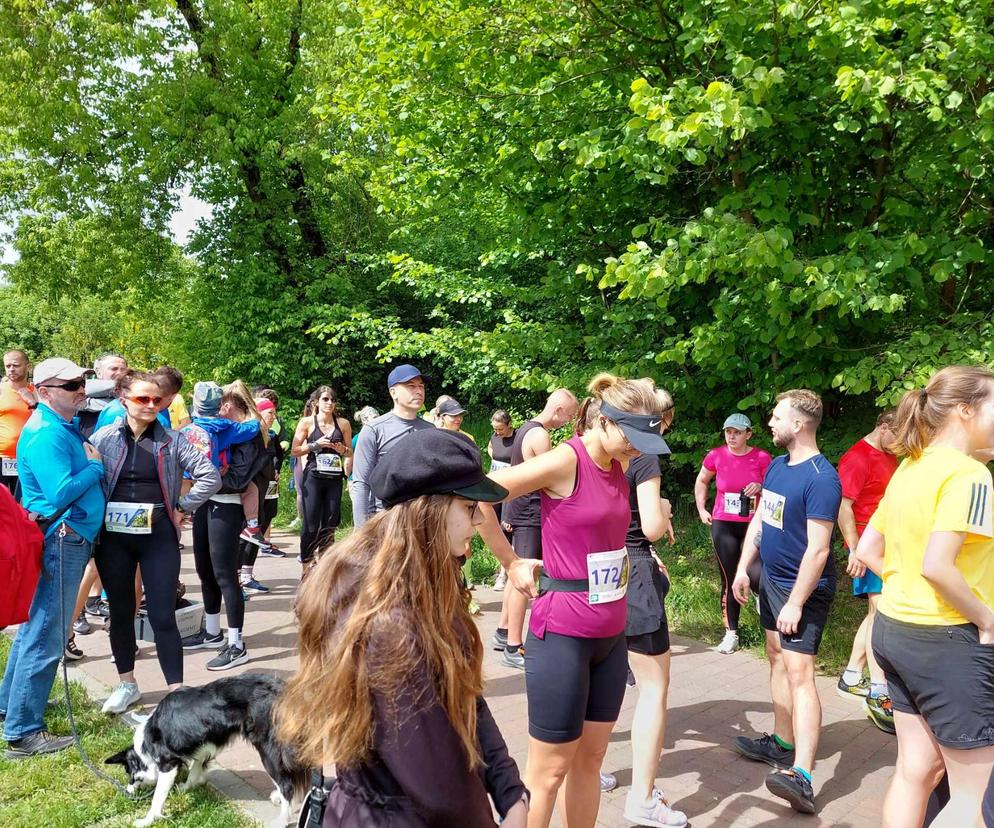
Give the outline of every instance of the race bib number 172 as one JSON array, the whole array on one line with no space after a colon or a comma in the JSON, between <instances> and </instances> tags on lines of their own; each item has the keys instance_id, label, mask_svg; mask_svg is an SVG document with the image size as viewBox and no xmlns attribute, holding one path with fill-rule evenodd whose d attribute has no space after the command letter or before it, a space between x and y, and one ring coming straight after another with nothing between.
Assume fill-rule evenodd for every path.
<instances>
[{"instance_id":1,"label":"race bib number 172","mask_svg":"<svg viewBox=\"0 0 994 828\"><path fill-rule=\"evenodd\" d=\"M622 599L626 596L629 574L629 565L626 548L617 550L587 554L588 582L588 603L592 605L608 603Z\"/></svg>"}]
</instances>

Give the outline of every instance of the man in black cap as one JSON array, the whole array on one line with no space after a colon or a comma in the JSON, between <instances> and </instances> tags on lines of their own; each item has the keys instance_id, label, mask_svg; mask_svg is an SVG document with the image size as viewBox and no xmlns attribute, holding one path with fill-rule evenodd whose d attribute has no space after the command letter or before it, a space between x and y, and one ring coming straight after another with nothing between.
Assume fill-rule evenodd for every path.
<instances>
[{"instance_id":1,"label":"man in black cap","mask_svg":"<svg viewBox=\"0 0 994 828\"><path fill-rule=\"evenodd\" d=\"M353 518L355 527L359 528L374 514L384 507L379 493L370 488L371 480L380 460L396 446L399 440L414 431L432 429L432 425L419 418L418 413L425 400L425 381L420 371L412 365L403 364L390 371L387 384L394 404L392 410L376 419L361 430L355 447L352 471Z\"/></svg>"}]
</instances>

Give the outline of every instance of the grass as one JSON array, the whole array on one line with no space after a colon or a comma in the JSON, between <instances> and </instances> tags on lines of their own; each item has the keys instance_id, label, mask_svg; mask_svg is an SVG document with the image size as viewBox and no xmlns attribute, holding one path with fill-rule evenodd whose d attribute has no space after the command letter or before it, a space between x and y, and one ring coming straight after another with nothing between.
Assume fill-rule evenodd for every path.
<instances>
[{"instance_id":1,"label":"grass","mask_svg":"<svg viewBox=\"0 0 994 828\"><path fill-rule=\"evenodd\" d=\"M57 754L17 761L0 758L0 824L6 828L80 828L87 825L96 828L124 828L147 811L149 801L134 802L118 792L108 783L99 779L86 767L75 748ZM71 682L70 693L75 720L85 750L93 763L123 783L127 781L121 768L102 766L103 760L132 742L132 731L113 717L102 714L79 683ZM174 789L167 802L166 811L170 828L246 828L253 823L226 800L205 785L186 793ZM56 733L70 733L61 670L51 696L61 700L45 713L49 729ZM9 637L0 635L0 670L6 665L11 643Z\"/></svg>"}]
</instances>

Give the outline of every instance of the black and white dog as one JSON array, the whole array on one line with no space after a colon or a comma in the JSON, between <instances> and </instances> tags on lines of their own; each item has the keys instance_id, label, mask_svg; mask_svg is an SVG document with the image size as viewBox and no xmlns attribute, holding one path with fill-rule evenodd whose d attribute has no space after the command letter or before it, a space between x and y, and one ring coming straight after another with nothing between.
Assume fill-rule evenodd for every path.
<instances>
[{"instance_id":1,"label":"black and white dog","mask_svg":"<svg viewBox=\"0 0 994 828\"><path fill-rule=\"evenodd\" d=\"M262 675L243 675L219 679L201 687L181 688L167 695L147 720L136 729L132 746L107 759L106 764L123 764L129 776L129 793L140 787L155 785L151 806L145 817L133 822L137 828L144 828L163 816L163 806L176 780L180 768L189 765L189 771L182 790L191 788L203 783L205 765L236 736L243 736L257 749L263 765L276 787L270 799L280 806L281 825L286 825L291 816L291 801L308 789L310 771L296 762L291 751L276 740L272 718L272 708L283 687L283 679Z\"/></svg>"}]
</instances>

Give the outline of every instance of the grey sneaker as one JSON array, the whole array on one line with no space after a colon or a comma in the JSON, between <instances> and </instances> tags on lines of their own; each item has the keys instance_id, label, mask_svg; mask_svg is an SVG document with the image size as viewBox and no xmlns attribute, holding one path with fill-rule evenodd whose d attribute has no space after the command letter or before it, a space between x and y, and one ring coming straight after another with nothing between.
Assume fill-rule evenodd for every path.
<instances>
[{"instance_id":1,"label":"grey sneaker","mask_svg":"<svg viewBox=\"0 0 994 828\"><path fill-rule=\"evenodd\" d=\"M600 790L603 792L608 792L614 790L618 785L616 777L612 774L602 773L599 774L600 782Z\"/></svg>"},{"instance_id":2,"label":"grey sneaker","mask_svg":"<svg viewBox=\"0 0 994 828\"><path fill-rule=\"evenodd\" d=\"M141 693L136 683L128 682L121 682L114 690L104 704L102 708L103 713L117 714L124 713L128 707L138 701L141 697Z\"/></svg>"},{"instance_id":3,"label":"grey sneaker","mask_svg":"<svg viewBox=\"0 0 994 828\"><path fill-rule=\"evenodd\" d=\"M785 799L795 811L808 814L816 814L816 808L812 785L803 776L792 769L771 772L766 779L766 788L776 796Z\"/></svg>"},{"instance_id":4,"label":"grey sneaker","mask_svg":"<svg viewBox=\"0 0 994 828\"><path fill-rule=\"evenodd\" d=\"M506 666L525 671L524 653L520 648L515 652L510 652L505 648L504 652L501 658L501 663Z\"/></svg>"},{"instance_id":5,"label":"grey sneaker","mask_svg":"<svg viewBox=\"0 0 994 828\"><path fill-rule=\"evenodd\" d=\"M70 736L56 736L45 730L42 730L19 739L8 742L8 749L4 753L5 758L13 760L27 758L33 756L58 752L73 746L75 740Z\"/></svg>"},{"instance_id":6,"label":"grey sneaker","mask_svg":"<svg viewBox=\"0 0 994 828\"><path fill-rule=\"evenodd\" d=\"M625 819L641 826L654 826L658 828L680 828L687 825L688 821L684 813L671 808L662 792L654 787L651 799L648 804L633 798L630 792L626 798L623 815Z\"/></svg>"},{"instance_id":7,"label":"grey sneaker","mask_svg":"<svg viewBox=\"0 0 994 828\"><path fill-rule=\"evenodd\" d=\"M208 670L215 671L220 671L230 669L246 662L250 659L246 647L242 643L241 645L227 645L219 652L217 656L208 662L206 666Z\"/></svg>"},{"instance_id":8,"label":"grey sneaker","mask_svg":"<svg viewBox=\"0 0 994 828\"><path fill-rule=\"evenodd\" d=\"M491 643L494 650L501 651L506 650L507 642L507 633L503 633L496 631L491 639Z\"/></svg>"},{"instance_id":9,"label":"grey sneaker","mask_svg":"<svg viewBox=\"0 0 994 828\"><path fill-rule=\"evenodd\" d=\"M184 650L205 649L221 649L225 644L225 637L222 633L212 636L207 634L205 629L201 628L199 632L193 635L187 637L182 640L182 646Z\"/></svg>"},{"instance_id":10,"label":"grey sneaker","mask_svg":"<svg viewBox=\"0 0 994 828\"><path fill-rule=\"evenodd\" d=\"M736 738L733 744L736 751L741 755L751 760L764 762L775 768L782 769L788 769L793 766L795 759L795 753L794 749L786 750L780 746L772 735L764 733L759 739L752 739L742 736Z\"/></svg>"},{"instance_id":11,"label":"grey sneaker","mask_svg":"<svg viewBox=\"0 0 994 828\"><path fill-rule=\"evenodd\" d=\"M80 614L76 621L73 624L73 631L78 634L85 635L92 633L92 625L87 621L85 610L80 613Z\"/></svg>"}]
</instances>

